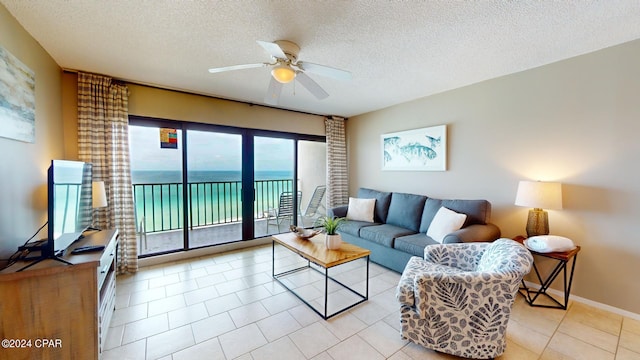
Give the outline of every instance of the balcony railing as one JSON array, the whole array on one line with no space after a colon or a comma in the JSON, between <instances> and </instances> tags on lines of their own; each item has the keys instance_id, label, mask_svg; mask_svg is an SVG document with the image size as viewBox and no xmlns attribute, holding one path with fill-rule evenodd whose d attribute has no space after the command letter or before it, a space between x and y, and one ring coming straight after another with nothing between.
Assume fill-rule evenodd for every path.
<instances>
[{"instance_id":1,"label":"balcony railing","mask_svg":"<svg viewBox=\"0 0 640 360\"><path fill-rule=\"evenodd\" d=\"M238 222L242 221L242 187L241 181L222 181L220 182L198 182L188 183L188 193L189 229L205 226ZM179 183L146 183L132 185L136 212L136 224L145 219L143 225L146 233L174 230L183 228L183 185ZM292 190L293 179L277 179L275 180L258 180L254 182L254 219L264 218L268 209L277 207L280 193Z\"/></svg>"}]
</instances>

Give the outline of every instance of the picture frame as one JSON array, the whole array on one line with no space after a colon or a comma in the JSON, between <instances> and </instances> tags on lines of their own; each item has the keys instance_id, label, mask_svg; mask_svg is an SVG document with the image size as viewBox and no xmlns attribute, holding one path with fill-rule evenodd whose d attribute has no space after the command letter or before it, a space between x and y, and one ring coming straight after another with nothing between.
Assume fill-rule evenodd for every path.
<instances>
[{"instance_id":1,"label":"picture frame","mask_svg":"<svg viewBox=\"0 0 640 360\"><path fill-rule=\"evenodd\" d=\"M36 103L35 94L35 73L17 58L0 45L0 100L0 137L31 143L35 143L35 107Z\"/></svg>"},{"instance_id":2,"label":"picture frame","mask_svg":"<svg viewBox=\"0 0 640 360\"><path fill-rule=\"evenodd\" d=\"M381 135L381 162L383 171L446 171L447 157L447 129L446 124L424 128L384 134Z\"/></svg>"}]
</instances>

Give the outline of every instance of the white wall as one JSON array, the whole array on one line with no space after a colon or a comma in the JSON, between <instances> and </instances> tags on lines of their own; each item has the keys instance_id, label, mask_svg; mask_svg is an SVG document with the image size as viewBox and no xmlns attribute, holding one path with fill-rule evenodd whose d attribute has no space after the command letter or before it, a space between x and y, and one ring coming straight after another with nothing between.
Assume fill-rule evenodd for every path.
<instances>
[{"instance_id":1,"label":"white wall","mask_svg":"<svg viewBox=\"0 0 640 360\"><path fill-rule=\"evenodd\" d=\"M636 227L640 213L640 139L640 40L575 58L428 97L349 119L347 123L350 176L350 192L354 195L359 187L417 193L440 198L485 198L493 203L493 220L507 237L524 234L528 209L513 205L518 181L526 179L563 182L564 209L549 211L551 233L571 237L582 249L578 256L573 293L584 298L640 314L640 241ZM448 125L448 172L394 172L380 171L380 134L437 125Z\"/></svg>"}]
</instances>

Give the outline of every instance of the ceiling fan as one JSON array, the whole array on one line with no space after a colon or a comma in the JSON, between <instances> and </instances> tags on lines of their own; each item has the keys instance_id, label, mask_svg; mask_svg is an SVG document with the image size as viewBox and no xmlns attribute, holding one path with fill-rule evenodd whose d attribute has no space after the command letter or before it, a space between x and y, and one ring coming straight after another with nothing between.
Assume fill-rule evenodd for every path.
<instances>
[{"instance_id":1,"label":"ceiling fan","mask_svg":"<svg viewBox=\"0 0 640 360\"><path fill-rule=\"evenodd\" d=\"M326 99L329 95L321 86L305 73L310 73L342 80L351 80L351 73L347 71L313 63L300 61L298 59L300 48L297 44L286 40L279 40L274 42L257 41L258 44L263 47L271 57L271 62L238 65L209 69L209 73L216 73L228 71L262 67L273 67L271 72L272 76L269 85L267 94L265 97L265 103L272 105L276 105L279 99L283 84L296 80L319 100Z\"/></svg>"}]
</instances>

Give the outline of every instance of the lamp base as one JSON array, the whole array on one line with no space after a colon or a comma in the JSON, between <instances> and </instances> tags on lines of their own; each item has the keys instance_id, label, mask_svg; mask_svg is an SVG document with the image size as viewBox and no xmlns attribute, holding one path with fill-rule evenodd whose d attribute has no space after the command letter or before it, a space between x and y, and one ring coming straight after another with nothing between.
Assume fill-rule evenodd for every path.
<instances>
[{"instance_id":1,"label":"lamp base","mask_svg":"<svg viewBox=\"0 0 640 360\"><path fill-rule=\"evenodd\" d=\"M548 213L543 210L538 208L534 208L529 211L528 215L528 219L526 227L527 236L529 237L541 235L549 235Z\"/></svg>"}]
</instances>

